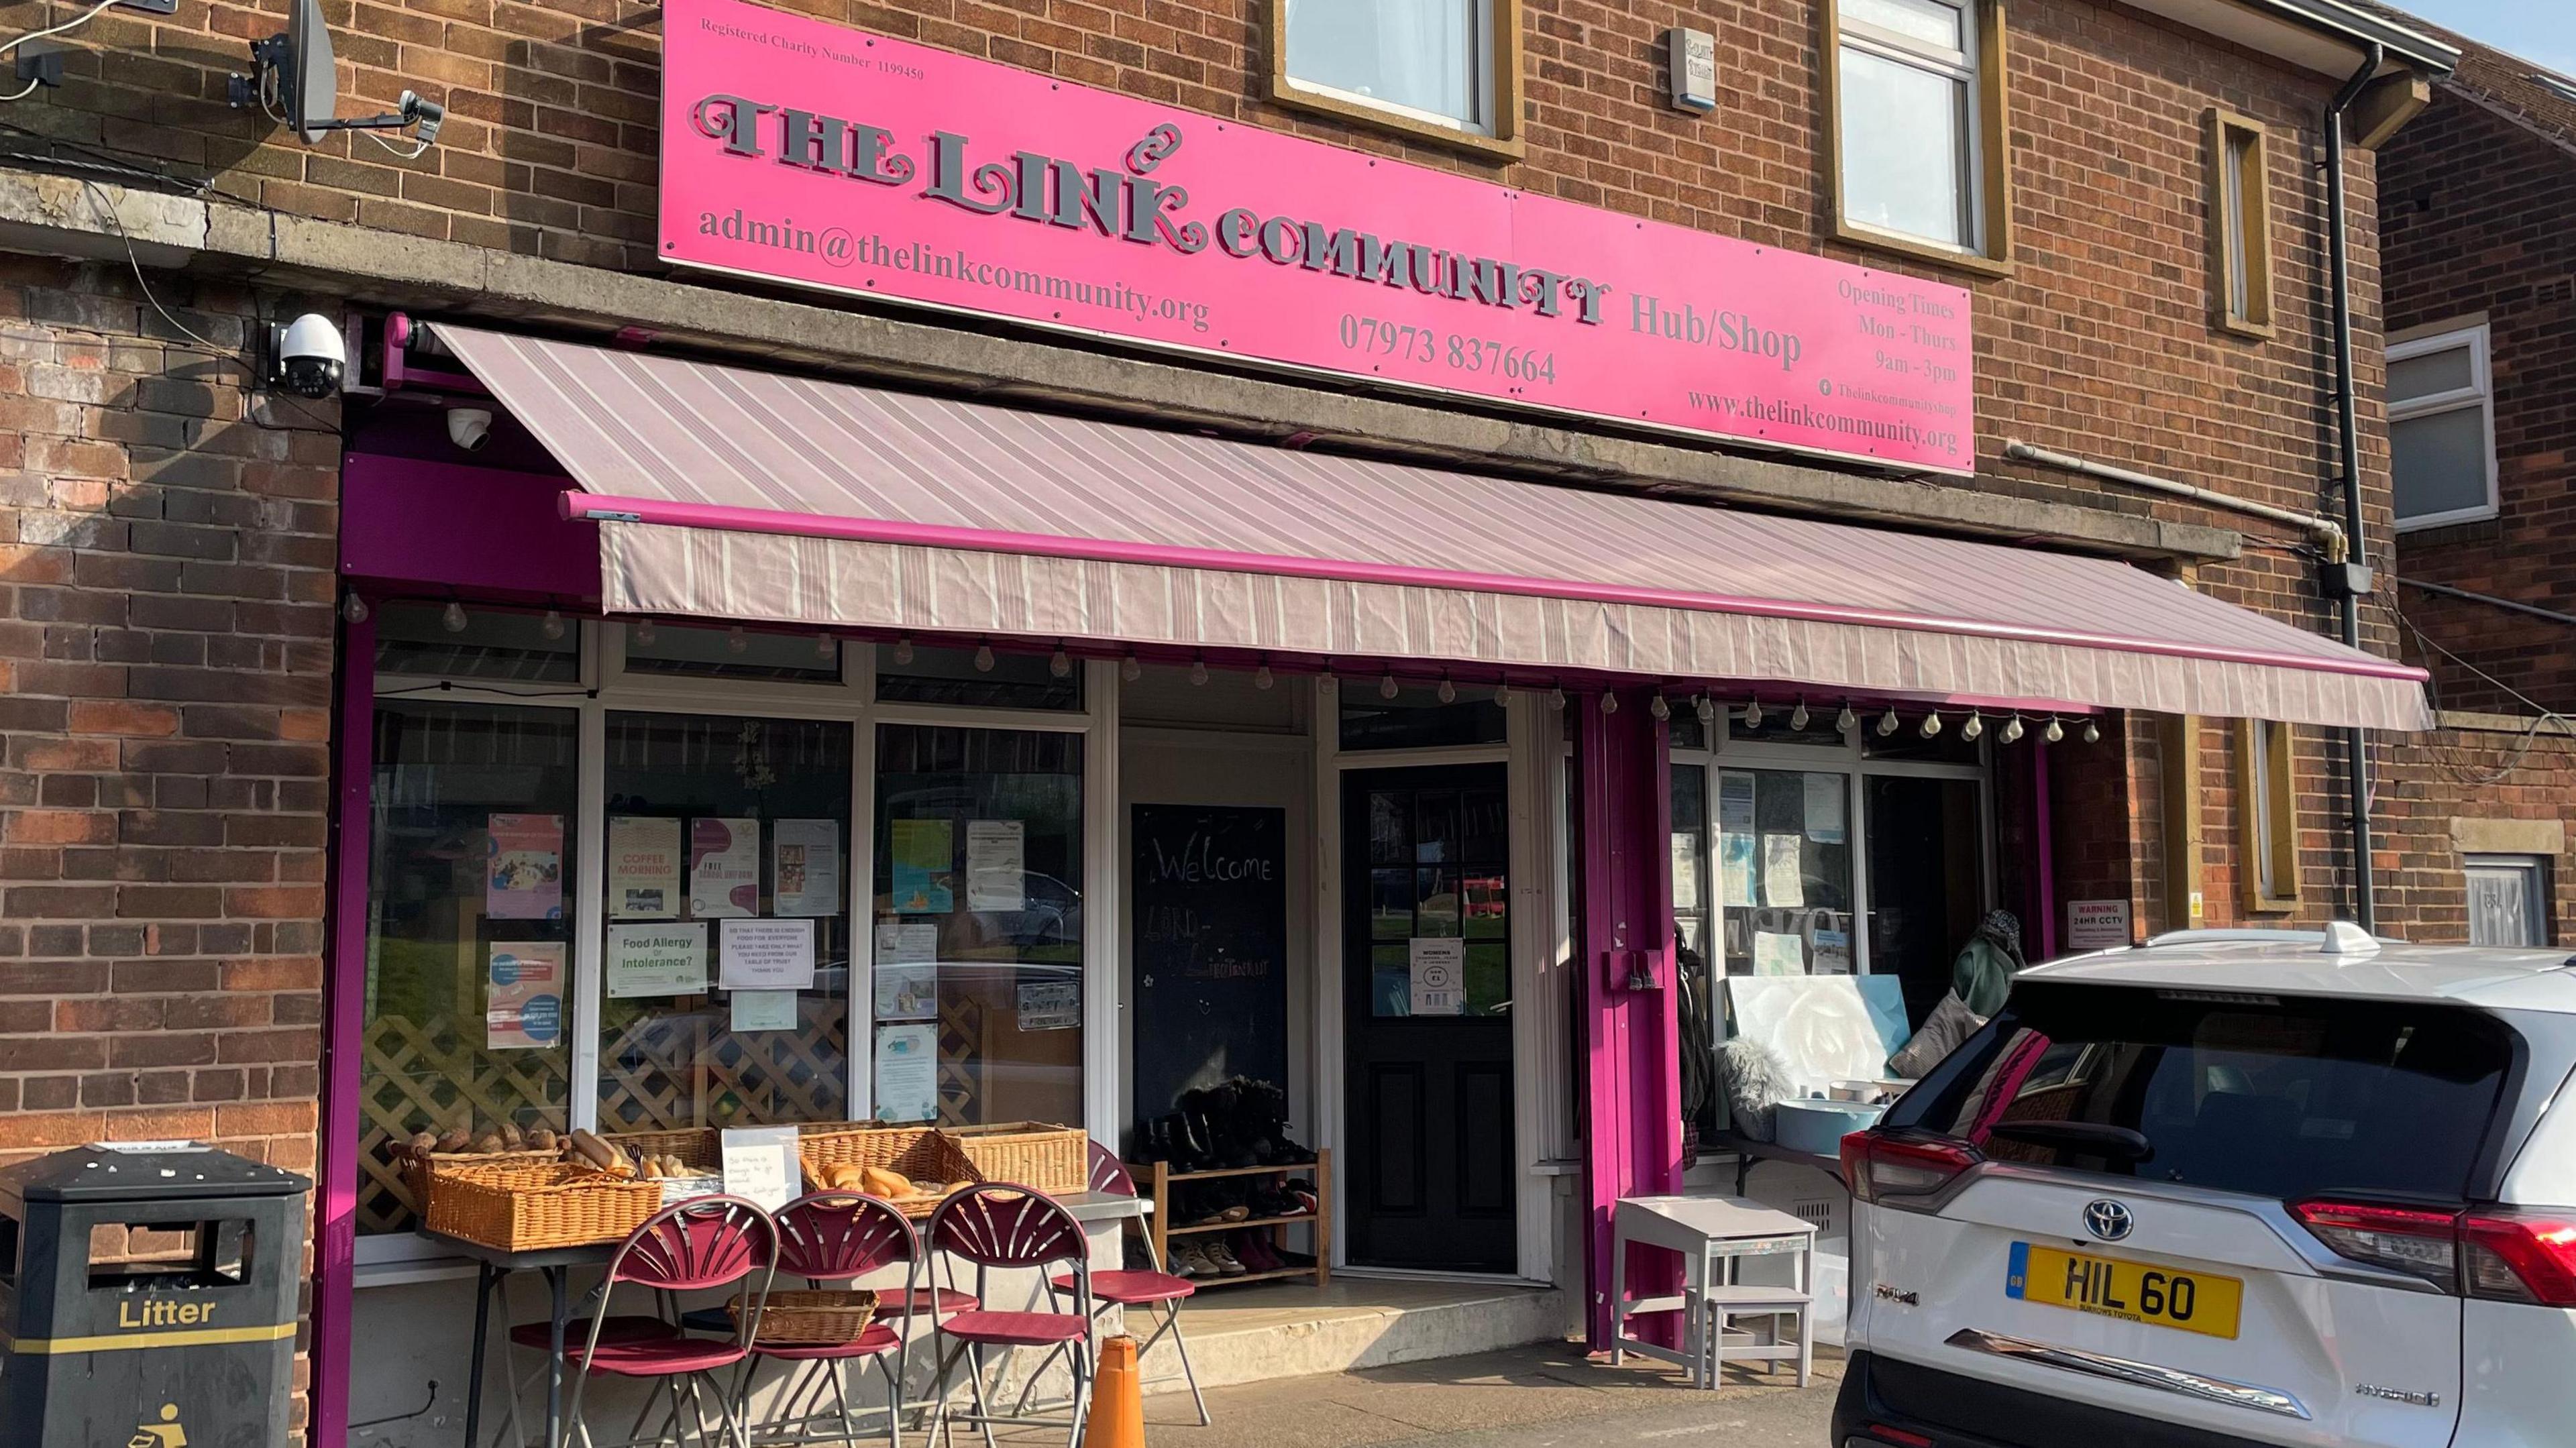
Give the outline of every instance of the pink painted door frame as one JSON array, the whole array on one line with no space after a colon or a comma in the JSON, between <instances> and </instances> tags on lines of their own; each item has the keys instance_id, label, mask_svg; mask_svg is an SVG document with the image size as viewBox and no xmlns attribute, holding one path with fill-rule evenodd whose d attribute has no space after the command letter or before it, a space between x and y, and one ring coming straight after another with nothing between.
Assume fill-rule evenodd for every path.
<instances>
[{"instance_id":1,"label":"pink painted door frame","mask_svg":"<svg viewBox=\"0 0 2576 1448\"><path fill-rule=\"evenodd\" d=\"M308 1368L312 1444L344 1443L349 1422L354 1274L370 864L375 625L371 617L342 624L334 761L329 951L326 961L321 1131L318 1145L314 1283Z\"/></svg>"},{"instance_id":2,"label":"pink painted door frame","mask_svg":"<svg viewBox=\"0 0 2576 1448\"><path fill-rule=\"evenodd\" d=\"M1591 1344L1601 1348L1609 1340L1613 1214L1619 1198L1679 1191L1681 1141L1675 946L1671 904L1669 729L1651 713L1652 690L1615 690L1616 710L1605 714L1602 693L1577 694L1569 703L1574 733L1581 882L1578 925L1589 1110L1585 1142L1587 1323ZM1628 1275L1633 1295L1668 1292L1679 1282L1676 1264L1666 1255L1632 1257ZM1679 1325L1645 1318L1640 1330L1661 1336Z\"/></svg>"}]
</instances>

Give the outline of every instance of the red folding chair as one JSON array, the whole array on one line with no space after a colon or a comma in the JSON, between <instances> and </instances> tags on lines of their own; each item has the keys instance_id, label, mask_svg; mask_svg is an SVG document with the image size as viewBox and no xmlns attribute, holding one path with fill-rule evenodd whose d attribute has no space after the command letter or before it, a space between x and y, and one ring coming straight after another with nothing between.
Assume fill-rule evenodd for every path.
<instances>
[{"instance_id":1,"label":"red folding chair","mask_svg":"<svg viewBox=\"0 0 2576 1448\"><path fill-rule=\"evenodd\" d=\"M840 1422L842 1441L855 1448L857 1432L841 1373L845 1363L872 1360L886 1377L887 1430L892 1448L901 1448L902 1389L908 1362L907 1330L921 1266L920 1240L911 1224L890 1203L873 1196L829 1191L805 1196L785 1204L772 1218L777 1234L777 1272L802 1278L814 1287L846 1287L857 1278L901 1263L906 1275L902 1291L852 1342L824 1344L753 1341L737 1399L747 1414L751 1384L763 1360L791 1364L779 1415L772 1425L796 1424L800 1441L811 1441L805 1431L821 1412L827 1390Z\"/></svg>"},{"instance_id":2,"label":"red folding chair","mask_svg":"<svg viewBox=\"0 0 2576 1448\"><path fill-rule=\"evenodd\" d=\"M1208 1426L1211 1420L1195 1378L1180 1325L1180 1304L1195 1294L1193 1282L1163 1270L1165 1265L1154 1252L1152 1231L1143 1233L1150 1270L1097 1271L1090 1274L1095 1320L1117 1307L1140 1311L1152 1322L1159 1310L1159 1323L1138 1348L1140 1368L1153 1347L1167 1336L1172 1338L1202 1426ZM1135 1181L1117 1157L1095 1141L1089 1145L1090 1191L1096 1195L1135 1197L1139 1193ZM1063 1273L1050 1281L1056 1292L1073 1291L1073 1276Z\"/></svg>"},{"instance_id":3,"label":"red folding chair","mask_svg":"<svg viewBox=\"0 0 2576 1448\"><path fill-rule=\"evenodd\" d=\"M576 1429L584 1445L595 1445L582 1413L587 1386L593 1376L610 1375L650 1381L669 1394L671 1432L676 1437L681 1428L682 1382L690 1389L687 1404L701 1443L712 1441L706 1418L704 1389L711 1389L719 1419L735 1448L750 1448L748 1437L717 1374L746 1362L773 1274L777 1236L766 1211L744 1198L718 1195L691 1199L660 1210L634 1230L611 1258L585 1342L565 1349L567 1365L579 1373L567 1415L567 1437ZM675 1325L648 1332L609 1311L618 1286L633 1286L658 1295L714 1290L757 1277L731 1340L690 1336ZM631 1325L624 1331L608 1332L608 1325L619 1320Z\"/></svg>"},{"instance_id":4,"label":"red folding chair","mask_svg":"<svg viewBox=\"0 0 2576 1448\"><path fill-rule=\"evenodd\" d=\"M993 1448L993 1422L1029 1424L1040 1420L996 1417L985 1401L984 1352L1037 1348L1064 1352L1074 1381L1067 1448L1078 1446L1090 1400L1092 1303L1087 1238L1081 1226L1061 1204L1029 1187L994 1182L961 1189L942 1202L931 1217L926 1235L929 1250L947 1255L952 1288L957 1261L975 1266L974 1308L947 1314L934 1310L935 1334L949 1344L933 1375L937 1402L928 1430L934 1443L953 1420L971 1421L981 1428L988 1448ZM989 1306L990 1275L995 1269L1038 1272L1047 1288L1037 1294L1047 1310L1002 1310ZM950 1376L961 1359L970 1365L973 1413L952 1413ZM1069 1265L1069 1289L1054 1290L1055 1269ZM1066 1296L1072 1298L1072 1311L1062 1310Z\"/></svg>"}]
</instances>

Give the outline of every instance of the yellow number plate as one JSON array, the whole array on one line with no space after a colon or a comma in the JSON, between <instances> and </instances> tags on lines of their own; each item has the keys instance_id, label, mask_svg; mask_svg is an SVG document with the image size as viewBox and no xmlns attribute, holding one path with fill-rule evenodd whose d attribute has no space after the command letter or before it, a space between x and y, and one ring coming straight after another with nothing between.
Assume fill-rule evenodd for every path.
<instances>
[{"instance_id":1,"label":"yellow number plate","mask_svg":"<svg viewBox=\"0 0 2576 1448\"><path fill-rule=\"evenodd\" d=\"M2231 1340L2238 1336L2243 1291L2240 1279L2086 1255L2017 1242L2011 1248L2006 1287L2008 1297L2139 1323L2173 1328Z\"/></svg>"}]
</instances>

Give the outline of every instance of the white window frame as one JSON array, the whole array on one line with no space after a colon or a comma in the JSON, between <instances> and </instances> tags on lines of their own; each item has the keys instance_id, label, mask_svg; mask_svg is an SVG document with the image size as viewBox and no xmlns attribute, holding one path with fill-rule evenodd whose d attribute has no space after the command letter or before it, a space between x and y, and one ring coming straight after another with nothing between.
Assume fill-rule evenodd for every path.
<instances>
[{"instance_id":1,"label":"white window frame","mask_svg":"<svg viewBox=\"0 0 2576 1448\"><path fill-rule=\"evenodd\" d=\"M860 961L872 945L874 917L858 903L872 888L876 726L883 723L1084 734L1084 982L1083 1119L1094 1140L1117 1141L1125 1112L1120 1028L1125 972L1120 943L1123 868L1118 854L1120 673L1114 660L1087 661L1083 709L1055 711L875 702L876 644L841 637L842 678L809 682L625 671L625 622L582 620L580 682L543 684L386 674L375 676L373 697L563 709L579 713L575 905L567 1021L567 1119L571 1128L596 1129L605 887L605 719L610 712L725 714L849 723L853 730L853 791L847 847L853 935L846 1103L849 1121L866 1122L872 1115L872 1031ZM355 1260L361 1266L447 1259L449 1253L414 1233L359 1236ZM918 640L923 646L965 643L945 635ZM721 619L659 625L725 628Z\"/></svg>"},{"instance_id":2,"label":"white window frame","mask_svg":"<svg viewBox=\"0 0 2576 1448\"><path fill-rule=\"evenodd\" d=\"M1988 257L1989 231L1985 185L1985 79L1981 73L1980 5L1974 0L1927 0L1955 11L1960 16L1962 49L1951 50L1846 16L1837 6L1832 50L1824 62L1834 68L1836 115L1828 118L1837 136L1847 135L1845 116L1839 113L1851 98L1841 65L1842 51L1849 47L1890 63L1934 74L1960 85L1965 96L1959 191L1961 240L1954 242L1864 221L1852 215L1849 177L1837 145L1833 183L1842 202L1844 224L1854 231L1966 257Z\"/></svg>"},{"instance_id":3,"label":"white window frame","mask_svg":"<svg viewBox=\"0 0 2576 1448\"><path fill-rule=\"evenodd\" d=\"M2510 871L2522 874L2526 880L2526 907L2538 938L2519 947L2501 946L2496 948L2546 949L2552 946L2554 934L2552 860L2543 854L2464 854L2462 865L2464 886L2479 871ZM2477 913L2472 899L2467 910L2467 925L2474 931Z\"/></svg>"},{"instance_id":4,"label":"white window frame","mask_svg":"<svg viewBox=\"0 0 2576 1448\"><path fill-rule=\"evenodd\" d=\"M2485 470L2485 501L2481 505L2410 517L2396 516L2393 530L2401 532L2493 518L2500 514L2499 471L2495 439L2493 380L2491 366L2491 333L2489 324L2483 321L2389 343L2386 358L2390 364L2466 346L2470 353L2472 385L2403 401L2389 400L2388 418L2392 436L2399 423L2476 407L2481 416ZM2396 486L2392 466L2392 507Z\"/></svg>"},{"instance_id":5,"label":"white window frame","mask_svg":"<svg viewBox=\"0 0 2576 1448\"><path fill-rule=\"evenodd\" d=\"M1324 98L1347 106L1383 113L1425 126L1454 131L1464 136L1493 138L1501 134L1496 119L1501 88L1497 83L1498 56L1497 35L1499 0L1478 0L1471 6L1474 29L1472 38L1477 119L1473 121L1346 90L1299 76L1291 68L1287 23L1287 2L1282 0L1277 9L1279 32L1274 42L1279 80L1283 88L1308 96Z\"/></svg>"}]
</instances>

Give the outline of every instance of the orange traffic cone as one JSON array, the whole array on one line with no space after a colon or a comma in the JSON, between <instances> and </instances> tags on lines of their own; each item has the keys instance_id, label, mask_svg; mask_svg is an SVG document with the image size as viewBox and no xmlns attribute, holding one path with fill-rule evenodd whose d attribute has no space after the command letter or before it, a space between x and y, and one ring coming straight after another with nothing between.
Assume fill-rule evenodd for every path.
<instances>
[{"instance_id":1,"label":"orange traffic cone","mask_svg":"<svg viewBox=\"0 0 2576 1448\"><path fill-rule=\"evenodd\" d=\"M1122 1335L1104 1340L1083 1441L1083 1448L1145 1448L1138 1345L1133 1337Z\"/></svg>"}]
</instances>

